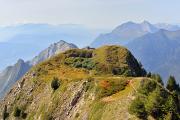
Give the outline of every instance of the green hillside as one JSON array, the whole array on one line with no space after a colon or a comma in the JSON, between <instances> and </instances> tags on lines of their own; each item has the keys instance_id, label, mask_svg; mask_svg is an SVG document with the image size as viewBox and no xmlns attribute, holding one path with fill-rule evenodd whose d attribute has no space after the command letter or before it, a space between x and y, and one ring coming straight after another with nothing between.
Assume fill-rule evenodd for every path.
<instances>
[{"instance_id":1,"label":"green hillside","mask_svg":"<svg viewBox=\"0 0 180 120\"><path fill-rule=\"evenodd\" d=\"M19 120L23 119L32 120L126 120L124 119L134 120L142 118L145 119L159 119L166 116L171 117L171 113L178 118L179 116L178 112L179 108L174 109L170 112L166 112L172 107L168 106L164 106L170 108L163 108L162 116L156 118L150 111L156 107L152 107L156 97L155 93L159 87L168 98L165 102L169 100L174 101L173 92L164 88L157 77L152 75L146 77L146 72L133 56L126 48L118 46L105 46L97 49L72 49L58 55L34 67L20 80L17 83L6 96L4 100L0 102L0 113L2 113L0 117L9 120ZM144 101L141 103L137 103L136 100L140 98ZM144 102L147 100L151 101L153 102ZM142 112L137 109L141 108ZM160 107L158 112L162 110ZM174 104L178 105L180 104L176 103ZM174 102L169 102L170 104Z\"/></svg>"}]
</instances>

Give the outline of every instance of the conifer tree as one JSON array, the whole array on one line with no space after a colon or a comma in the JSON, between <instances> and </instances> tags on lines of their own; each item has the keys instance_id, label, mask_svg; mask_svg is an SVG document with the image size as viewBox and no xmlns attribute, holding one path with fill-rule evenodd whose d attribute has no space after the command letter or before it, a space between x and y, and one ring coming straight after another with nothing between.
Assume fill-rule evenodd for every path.
<instances>
[{"instance_id":1,"label":"conifer tree","mask_svg":"<svg viewBox=\"0 0 180 120\"><path fill-rule=\"evenodd\" d=\"M175 79L174 76L170 76L168 80L166 88L170 91L172 92L178 90L178 84L177 84Z\"/></svg>"}]
</instances>

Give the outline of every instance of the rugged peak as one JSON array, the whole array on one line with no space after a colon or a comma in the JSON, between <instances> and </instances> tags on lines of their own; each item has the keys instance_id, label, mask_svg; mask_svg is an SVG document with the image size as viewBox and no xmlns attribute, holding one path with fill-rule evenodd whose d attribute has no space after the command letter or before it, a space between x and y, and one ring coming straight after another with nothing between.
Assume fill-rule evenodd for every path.
<instances>
[{"instance_id":1,"label":"rugged peak","mask_svg":"<svg viewBox=\"0 0 180 120\"><path fill-rule=\"evenodd\" d=\"M148 21L144 20L141 24L146 24L150 25L152 24Z\"/></svg>"},{"instance_id":2,"label":"rugged peak","mask_svg":"<svg viewBox=\"0 0 180 120\"><path fill-rule=\"evenodd\" d=\"M141 23L135 23L130 21L128 22L127 22L117 27L114 31L119 31L117 32L124 31L128 32L130 30L134 30L144 32L156 32L158 29L149 22L148 21L144 21Z\"/></svg>"},{"instance_id":3,"label":"rugged peak","mask_svg":"<svg viewBox=\"0 0 180 120\"><path fill-rule=\"evenodd\" d=\"M24 63L24 60L23 59L19 59L17 62L17 63L22 64Z\"/></svg>"},{"instance_id":4,"label":"rugged peak","mask_svg":"<svg viewBox=\"0 0 180 120\"><path fill-rule=\"evenodd\" d=\"M57 42L50 45L51 46L55 46L65 44L70 44L66 42L67 41L61 40Z\"/></svg>"},{"instance_id":5,"label":"rugged peak","mask_svg":"<svg viewBox=\"0 0 180 120\"><path fill-rule=\"evenodd\" d=\"M52 44L46 49L41 52L40 54L30 61L28 62L32 65L35 65L41 62L46 59L51 57L57 54L65 51L71 49L77 48L77 46L71 43L68 43L63 40L60 40L59 42Z\"/></svg>"},{"instance_id":6,"label":"rugged peak","mask_svg":"<svg viewBox=\"0 0 180 120\"><path fill-rule=\"evenodd\" d=\"M115 28L116 29L112 31L115 31L121 29L128 29L130 27L138 25L137 24L131 21L124 23Z\"/></svg>"}]
</instances>

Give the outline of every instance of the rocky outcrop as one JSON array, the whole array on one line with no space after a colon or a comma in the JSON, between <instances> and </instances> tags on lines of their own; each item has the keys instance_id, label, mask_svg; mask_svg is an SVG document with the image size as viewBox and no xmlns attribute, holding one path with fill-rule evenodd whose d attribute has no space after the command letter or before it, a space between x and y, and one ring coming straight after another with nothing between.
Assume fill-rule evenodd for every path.
<instances>
[{"instance_id":1,"label":"rocky outcrop","mask_svg":"<svg viewBox=\"0 0 180 120\"><path fill-rule=\"evenodd\" d=\"M58 42L51 45L46 49L43 51L37 56L30 61L29 62L30 65L35 65L53 56L57 54L65 51L70 49L77 48L77 46L73 44L65 42L65 41L62 40Z\"/></svg>"},{"instance_id":2,"label":"rocky outcrop","mask_svg":"<svg viewBox=\"0 0 180 120\"><path fill-rule=\"evenodd\" d=\"M26 62L20 59L15 65L7 67L1 74L0 72L0 98L2 98L16 81L20 79L31 67L57 54L65 51L71 49L77 48L77 46L73 44L65 42L65 41L62 40L58 42L51 45L46 49L44 50L38 55L31 60Z\"/></svg>"}]
</instances>

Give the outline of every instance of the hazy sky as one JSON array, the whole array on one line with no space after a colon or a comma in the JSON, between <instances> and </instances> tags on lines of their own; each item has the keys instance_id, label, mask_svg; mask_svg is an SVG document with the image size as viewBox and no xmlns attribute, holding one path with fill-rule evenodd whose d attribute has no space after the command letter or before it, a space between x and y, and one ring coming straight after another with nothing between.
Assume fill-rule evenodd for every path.
<instances>
[{"instance_id":1,"label":"hazy sky","mask_svg":"<svg viewBox=\"0 0 180 120\"><path fill-rule=\"evenodd\" d=\"M0 0L0 25L8 25L20 23L39 23L62 24L83 24L90 27L114 27L118 25L123 22L131 20L137 22L143 21L144 20L148 20L153 23L159 22L174 23L179 23L180 17L179 13L180 9L180 0Z\"/></svg>"}]
</instances>

